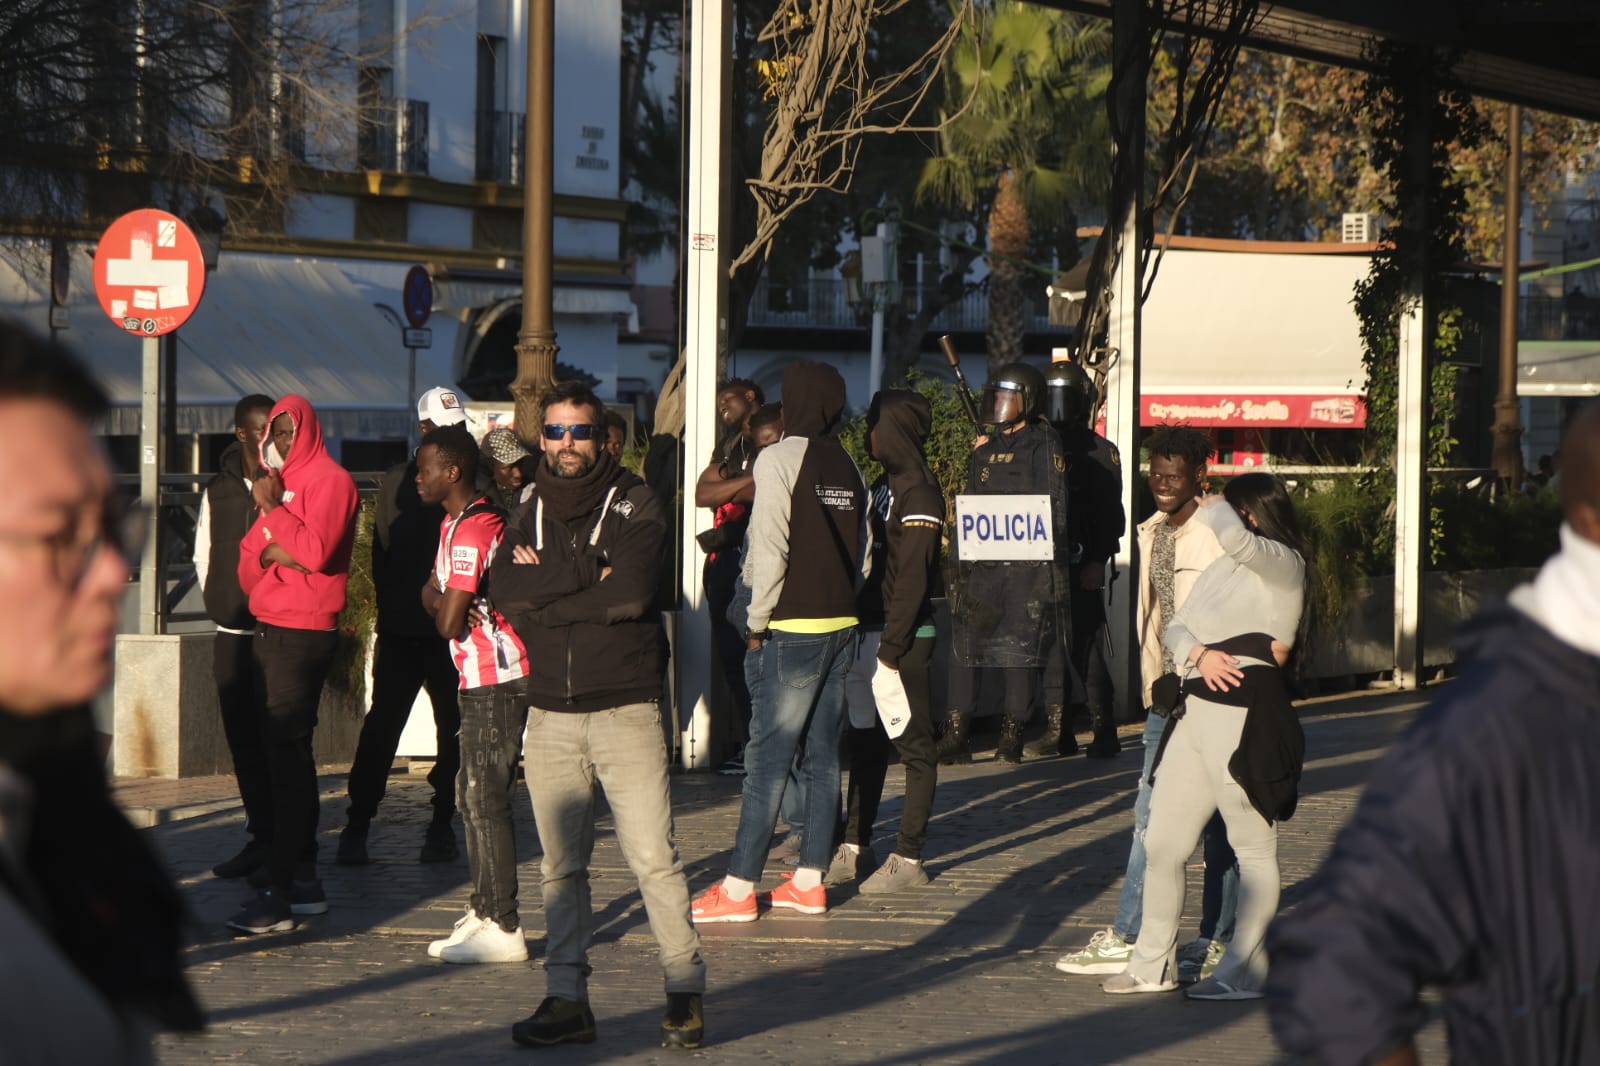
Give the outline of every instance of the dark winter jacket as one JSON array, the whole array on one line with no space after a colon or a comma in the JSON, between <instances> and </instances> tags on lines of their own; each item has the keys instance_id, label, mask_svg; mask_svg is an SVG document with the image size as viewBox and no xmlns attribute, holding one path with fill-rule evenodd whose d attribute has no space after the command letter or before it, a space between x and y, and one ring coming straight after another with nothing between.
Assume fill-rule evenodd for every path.
<instances>
[{"instance_id":1,"label":"dark winter jacket","mask_svg":"<svg viewBox=\"0 0 1600 1066\"><path fill-rule=\"evenodd\" d=\"M1498 604L1464 626L1458 639L1459 674L1376 767L1357 808L1299 905L1269 928L1269 1009L1273 1031L1284 1048L1317 1064L1373 1063L1408 1040L1428 1018L1418 992L1424 985L1442 987L1452 1062L1459 1065L1600 1063L1600 921L1595 908L1600 872L1600 660L1565 644L1516 608Z\"/></svg>"},{"instance_id":2,"label":"dark winter jacket","mask_svg":"<svg viewBox=\"0 0 1600 1066\"><path fill-rule=\"evenodd\" d=\"M371 561L377 608L376 632L387 635L438 639L434 621L422 606L420 591L433 573L444 508L422 503L416 485L417 466L414 459L393 466L380 481L371 547Z\"/></svg>"},{"instance_id":3,"label":"dark winter jacket","mask_svg":"<svg viewBox=\"0 0 1600 1066\"><path fill-rule=\"evenodd\" d=\"M808 622L816 620L833 629L855 624L857 592L870 570L871 536L865 486L858 468L835 437L845 398L844 384L836 369L824 363L800 362L785 368L783 386L785 436L761 452L754 467L755 499L748 533L744 577L751 590L748 628L759 631L771 626L799 631L814 631Z\"/></svg>"},{"instance_id":4,"label":"dark winter jacket","mask_svg":"<svg viewBox=\"0 0 1600 1066\"><path fill-rule=\"evenodd\" d=\"M249 486L244 479L241 457L244 446L236 440L226 447L220 458L219 471L206 486L204 514L207 562L202 594L208 616L219 626L235 630L253 630L255 620L249 609L248 598L240 586L237 572L240 542L258 514Z\"/></svg>"},{"instance_id":5,"label":"dark winter jacket","mask_svg":"<svg viewBox=\"0 0 1600 1066\"><path fill-rule=\"evenodd\" d=\"M876 397L867 422L877 456L886 473L873 487L874 547L884 542L881 562L875 553L872 574L861 598L862 623L878 622L884 627L877 658L896 669L902 656L911 648L918 628L934 619L932 603L945 510L943 496L927 464L924 451L933 418L928 400L909 390L885 390ZM881 519L876 506L880 486L889 503Z\"/></svg>"},{"instance_id":6,"label":"dark winter jacket","mask_svg":"<svg viewBox=\"0 0 1600 1066\"><path fill-rule=\"evenodd\" d=\"M489 598L523 641L527 651L529 702L540 710L590 712L660 699L666 659L665 639L655 602L668 541L665 512L656 494L637 477L616 466L609 496L592 512L565 524L540 504L539 488L511 515L489 573ZM514 563L513 551L518 544L533 547L541 559L538 564Z\"/></svg>"},{"instance_id":7,"label":"dark winter jacket","mask_svg":"<svg viewBox=\"0 0 1600 1066\"><path fill-rule=\"evenodd\" d=\"M260 621L290 629L324 630L333 628L344 605L353 543L358 495L353 479L326 451L316 413L307 399L292 393L279 400L270 413L269 422L289 413L296 432L280 476L286 491L281 505L257 518L241 544L238 572L241 586L249 596L251 610ZM308 573L275 562L263 567L258 559L270 541L279 543ZM264 452L271 442L270 433L262 439Z\"/></svg>"},{"instance_id":8,"label":"dark winter jacket","mask_svg":"<svg viewBox=\"0 0 1600 1066\"><path fill-rule=\"evenodd\" d=\"M1119 452L1110 441L1082 425L1059 428L1067 468L1068 534L1072 564L1093 563L1103 564L1116 553L1126 522L1122 499Z\"/></svg>"}]
</instances>

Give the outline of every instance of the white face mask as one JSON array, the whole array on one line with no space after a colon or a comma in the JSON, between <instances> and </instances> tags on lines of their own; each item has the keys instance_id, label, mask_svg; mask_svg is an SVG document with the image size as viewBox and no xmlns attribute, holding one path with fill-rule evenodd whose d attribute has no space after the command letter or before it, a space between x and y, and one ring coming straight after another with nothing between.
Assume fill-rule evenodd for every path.
<instances>
[{"instance_id":1,"label":"white face mask","mask_svg":"<svg viewBox=\"0 0 1600 1066\"><path fill-rule=\"evenodd\" d=\"M265 466L274 471L282 471L285 461L278 451L274 442L269 440L262 449L262 457Z\"/></svg>"}]
</instances>

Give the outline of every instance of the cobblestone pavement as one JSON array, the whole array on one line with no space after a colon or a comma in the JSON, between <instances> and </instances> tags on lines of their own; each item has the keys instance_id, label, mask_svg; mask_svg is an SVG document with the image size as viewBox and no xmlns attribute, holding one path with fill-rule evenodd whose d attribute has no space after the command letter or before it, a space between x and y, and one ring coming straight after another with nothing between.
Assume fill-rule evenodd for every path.
<instances>
[{"instance_id":1,"label":"cobblestone pavement","mask_svg":"<svg viewBox=\"0 0 1600 1066\"><path fill-rule=\"evenodd\" d=\"M1259 1003L1193 1003L1177 995L1107 998L1095 979L1061 976L1051 963L1112 919L1127 851L1130 809L1140 755L1132 727L1123 731L1128 750L1115 760L1065 759L1001 766L983 752L971 767L942 768L926 859L933 882L922 890L874 899L835 889L827 916L765 915L757 923L703 929L708 966L707 1045L697 1052L666 1052L655 1046L662 987L642 903L606 820L596 843L592 880L597 930L591 990L600 1036L595 1045L530 1051L510 1043L509 1024L531 1012L543 995L537 844L525 791L516 797L523 915L532 963L455 968L426 958L425 942L449 931L467 896L465 860L429 867L414 861L428 813L428 789L420 774L396 772L373 832L369 868L323 867L331 912L283 936L234 941L222 926L247 892L242 883L214 880L207 868L243 843L230 779L118 783L119 797L165 855L199 921L189 967L212 1020L205 1035L160 1039L163 1063L510 1063L534 1057L572 1063L714 1060L730 1063L1266 1063L1279 1061ZM1377 759L1421 704L1412 694L1376 693L1313 701L1301 706L1309 745L1304 799L1279 839L1286 908L1295 904ZM738 779L696 774L674 777L678 839L695 893L722 875L738 814ZM343 818L343 775L323 777L323 856L330 860ZM902 777L892 767L876 840L880 855L892 850ZM1183 939L1192 936L1199 909L1199 854L1195 854ZM1426 1056L1443 1061L1443 1035L1435 1024L1420 1042Z\"/></svg>"}]
</instances>

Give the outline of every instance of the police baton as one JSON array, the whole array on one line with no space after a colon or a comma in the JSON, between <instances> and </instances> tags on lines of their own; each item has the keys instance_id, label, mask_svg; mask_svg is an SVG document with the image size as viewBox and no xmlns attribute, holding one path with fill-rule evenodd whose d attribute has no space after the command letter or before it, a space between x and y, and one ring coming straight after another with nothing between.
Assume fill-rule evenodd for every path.
<instances>
[{"instance_id":1,"label":"police baton","mask_svg":"<svg viewBox=\"0 0 1600 1066\"><path fill-rule=\"evenodd\" d=\"M962 371L955 343L949 334L939 336L938 343L956 379L958 392L964 407L977 432L981 434L984 428L975 399Z\"/></svg>"},{"instance_id":2,"label":"police baton","mask_svg":"<svg viewBox=\"0 0 1600 1066\"><path fill-rule=\"evenodd\" d=\"M1114 558L1106 560L1110 572L1106 585L1106 603L1109 617L1109 610L1114 594L1115 584L1120 575L1120 571L1115 562ZM1113 642L1111 637L1109 623L1101 626L1105 655L1108 661L1115 659Z\"/></svg>"}]
</instances>

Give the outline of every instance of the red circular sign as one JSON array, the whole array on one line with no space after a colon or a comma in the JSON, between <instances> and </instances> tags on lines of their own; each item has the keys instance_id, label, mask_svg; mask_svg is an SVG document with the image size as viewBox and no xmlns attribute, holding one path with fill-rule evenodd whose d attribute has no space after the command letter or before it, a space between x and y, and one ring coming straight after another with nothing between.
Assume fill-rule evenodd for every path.
<instances>
[{"instance_id":1,"label":"red circular sign","mask_svg":"<svg viewBox=\"0 0 1600 1066\"><path fill-rule=\"evenodd\" d=\"M139 336L159 336L181 328L198 305L205 285L205 270L200 247L188 226L172 214L156 209L139 209L116 219L101 236L94 256L93 275L95 292L103 310L119 328Z\"/></svg>"}]
</instances>

